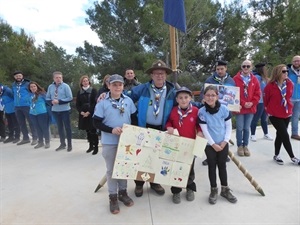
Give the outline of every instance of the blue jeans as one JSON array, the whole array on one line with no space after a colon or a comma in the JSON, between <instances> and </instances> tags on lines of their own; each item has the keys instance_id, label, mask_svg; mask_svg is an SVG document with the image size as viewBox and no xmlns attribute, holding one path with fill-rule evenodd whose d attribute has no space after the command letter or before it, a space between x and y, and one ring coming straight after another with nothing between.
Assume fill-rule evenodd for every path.
<instances>
[{"instance_id":1,"label":"blue jeans","mask_svg":"<svg viewBox=\"0 0 300 225\"><path fill-rule=\"evenodd\" d=\"M49 123L49 120L48 113L44 113L42 114L34 115L30 115L30 119L32 120L33 124L35 127L38 133L38 142L42 144L45 137L45 143L49 143L50 141Z\"/></svg>"},{"instance_id":2,"label":"blue jeans","mask_svg":"<svg viewBox=\"0 0 300 225\"><path fill-rule=\"evenodd\" d=\"M19 107L15 107L15 112L21 131L21 132L23 136L23 140L29 140L28 129L27 130L26 120L28 121L30 129L32 134L32 138L33 140L37 140L37 132L31 120L30 121L29 113L30 107L28 106L17 106Z\"/></svg>"},{"instance_id":3,"label":"blue jeans","mask_svg":"<svg viewBox=\"0 0 300 225\"><path fill-rule=\"evenodd\" d=\"M250 129L250 125L254 114L237 114L236 117L236 132L237 146L248 146L249 141Z\"/></svg>"},{"instance_id":4,"label":"blue jeans","mask_svg":"<svg viewBox=\"0 0 300 225\"><path fill-rule=\"evenodd\" d=\"M267 114L264 108L264 104L263 103L259 103L257 106L257 110L253 117L251 124L251 135L255 135L256 129L257 124L260 118L261 126L265 135L268 134L268 127L267 118Z\"/></svg>"},{"instance_id":5,"label":"blue jeans","mask_svg":"<svg viewBox=\"0 0 300 225\"><path fill-rule=\"evenodd\" d=\"M293 113L291 119L291 133L292 135L296 135L300 134L298 132L298 126L300 114L300 101L293 101Z\"/></svg>"},{"instance_id":6,"label":"blue jeans","mask_svg":"<svg viewBox=\"0 0 300 225\"><path fill-rule=\"evenodd\" d=\"M65 130L66 132L68 146L72 147L72 140L71 142L72 136L71 132L70 115L70 111L68 110L69 111L64 111L58 112L52 111L54 117L56 121L59 135L60 139L60 144L64 146L66 146L65 137Z\"/></svg>"}]
</instances>

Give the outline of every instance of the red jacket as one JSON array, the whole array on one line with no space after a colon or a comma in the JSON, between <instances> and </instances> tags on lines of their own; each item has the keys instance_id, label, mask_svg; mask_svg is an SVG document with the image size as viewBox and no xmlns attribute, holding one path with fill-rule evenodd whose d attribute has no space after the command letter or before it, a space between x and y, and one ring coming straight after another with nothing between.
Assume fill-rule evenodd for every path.
<instances>
[{"instance_id":1,"label":"red jacket","mask_svg":"<svg viewBox=\"0 0 300 225\"><path fill-rule=\"evenodd\" d=\"M269 82L266 86L264 90L263 99L264 97L264 104L266 111L269 115L274 116L280 118L286 118L291 116L292 114L293 105L291 102L291 98L293 91L293 84L290 79L287 79L287 88L286 97L288 108L288 112L286 112L285 107L281 104L282 99L281 92L275 82Z\"/></svg>"},{"instance_id":2,"label":"red jacket","mask_svg":"<svg viewBox=\"0 0 300 225\"><path fill-rule=\"evenodd\" d=\"M179 126L179 116L178 111L177 113L178 108L176 105L172 110L166 124L166 128L168 127L172 127L175 129L177 129L180 136L189 138L193 139L197 138L196 137L197 132L201 131L200 124L199 126L198 119L198 108L192 106L192 111L187 117L183 118L183 122L182 126Z\"/></svg>"},{"instance_id":3,"label":"red jacket","mask_svg":"<svg viewBox=\"0 0 300 225\"><path fill-rule=\"evenodd\" d=\"M250 75L251 79L248 86L248 95L247 99L244 95L244 84L243 80L241 76L241 72L238 72L233 78L236 84L236 86L240 88L240 104L241 108L239 113L236 114L252 114L256 113L257 105L259 103L261 91L260 89L260 85L258 79L251 73ZM251 108L245 108L245 103L247 102L252 102L253 104Z\"/></svg>"}]
</instances>

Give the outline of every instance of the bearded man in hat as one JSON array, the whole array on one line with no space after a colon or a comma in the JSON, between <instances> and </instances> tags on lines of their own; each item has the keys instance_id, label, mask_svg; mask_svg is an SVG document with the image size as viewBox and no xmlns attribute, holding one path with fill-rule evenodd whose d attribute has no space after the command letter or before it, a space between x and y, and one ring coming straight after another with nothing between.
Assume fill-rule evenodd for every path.
<instances>
[{"instance_id":1,"label":"bearded man in hat","mask_svg":"<svg viewBox=\"0 0 300 225\"><path fill-rule=\"evenodd\" d=\"M175 99L176 93L174 85L166 80L167 79L167 75L172 73L172 71L163 61L159 60L152 64L152 67L145 72L150 75L151 79L149 82L140 85L133 88L128 96L136 103L137 101L138 119L138 126L150 128L160 130L165 130L165 126L168 118L173 107L175 103ZM143 194L143 186L145 182L141 181L135 180L136 185L135 190L135 195L140 198ZM150 183L151 188L159 195L164 195L165 191L163 187L159 184L154 183Z\"/></svg>"},{"instance_id":2,"label":"bearded man in hat","mask_svg":"<svg viewBox=\"0 0 300 225\"><path fill-rule=\"evenodd\" d=\"M204 83L220 85L229 86L236 86L235 83L235 82L227 72L227 62L223 60L217 60L215 66L215 71L211 76L206 79ZM201 102L203 101L203 97L204 85L200 93L200 100ZM202 163L204 165L208 165L207 160L206 158ZM227 156L227 162L231 161L230 160L229 156L228 158ZM232 140L230 140L228 141L232 144L234 144Z\"/></svg>"}]
</instances>

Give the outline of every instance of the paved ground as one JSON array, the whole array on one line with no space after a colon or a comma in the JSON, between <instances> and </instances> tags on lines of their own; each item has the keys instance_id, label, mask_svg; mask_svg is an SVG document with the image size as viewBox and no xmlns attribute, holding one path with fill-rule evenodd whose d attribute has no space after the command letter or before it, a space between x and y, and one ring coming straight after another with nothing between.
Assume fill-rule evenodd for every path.
<instances>
[{"instance_id":1,"label":"paved ground","mask_svg":"<svg viewBox=\"0 0 300 225\"><path fill-rule=\"evenodd\" d=\"M272 160L273 154L273 142L261 139L262 131L258 128L257 133L258 141L250 143L251 157L238 157L262 188L266 195L265 197L260 195L232 162L228 163L229 185L238 199L237 204L231 204L220 196L216 205L210 205L207 200L209 193L209 184L207 174L207 167L201 165L202 159L197 158L195 167L197 188L196 199L192 202L186 202L183 191L181 204L177 205L172 203L169 187L165 186L166 194L162 197L156 196L152 190L144 190L144 197L136 198L133 193L134 187L133 181L128 182L128 190L135 203L133 207L128 208L120 204L121 213L117 215L110 214L108 207L108 195L106 185L95 194L94 191L105 171L104 161L100 154L96 155L86 154L87 144L85 140L74 140L73 152L61 151L55 153L54 149L59 146L57 138L52 140L50 149L42 149L36 150L30 145L21 146L0 143L1 180L1 204L0 225L7 225L19 224L26 225L63 225L108 224L123 225L127 224L134 225L160 225L175 224L186 225L190 224L211 225L284 225L300 225L300 166L296 166L291 163L286 152L282 150L282 158L286 164L282 166L278 165ZM300 141L292 140L295 155L300 157ZM236 146L231 146L232 152L236 153ZM274 130L270 128L271 135L275 136ZM234 133L232 140L235 140Z\"/></svg>"}]
</instances>

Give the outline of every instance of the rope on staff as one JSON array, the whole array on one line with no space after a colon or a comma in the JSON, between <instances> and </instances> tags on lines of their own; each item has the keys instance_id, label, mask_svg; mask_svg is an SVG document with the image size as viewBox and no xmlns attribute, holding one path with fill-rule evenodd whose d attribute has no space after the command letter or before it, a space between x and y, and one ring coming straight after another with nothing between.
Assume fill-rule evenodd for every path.
<instances>
[{"instance_id":1,"label":"rope on staff","mask_svg":"<svg viewBox=\"0 0 300 225\"><path fill-rule=\"evenodd\" d=\"M242 164L234 155L230 150L228 153L228 155L229 155L231 159L239 169L249 181L259 193L263 196L265 196L264 192L257 182L256 181L247 170Z\"/></svg>"}]
</instances>

